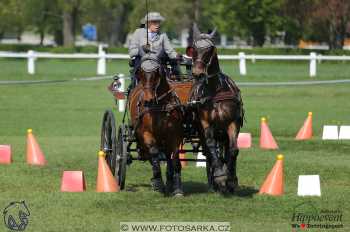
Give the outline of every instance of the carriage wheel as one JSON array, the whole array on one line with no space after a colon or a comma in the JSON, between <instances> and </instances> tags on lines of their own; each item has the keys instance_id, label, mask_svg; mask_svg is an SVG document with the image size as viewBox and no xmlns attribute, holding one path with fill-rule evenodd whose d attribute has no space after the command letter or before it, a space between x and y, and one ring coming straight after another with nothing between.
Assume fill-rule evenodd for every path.
<instances>
[{"instance_id":1,"label":"carriage wheel","mask_svg":"<svg viewBox=\"0 0 350 232\"><path fill-rule=\"evenodd\" d=\"M117 152L116 154L117 143L116 136L115 119L112 111L110 110L106 110L103 117L101 133L101 141L100 150L104 151L106 155L105 159L109 167L113 174L114 176L114 172L116 167L116 160Z\"/></svg>"},{"instance_id":2,"label":"carriage wheel","mask_svg":"<svg viewBox=\"0 0 350 232\"><path fill-rule=\"evenodd\" d=\"M112 173L115 177L118 182L120 189L124 189L125 183L126 170L127 156L127 143L126 139L124 126L119 127L118 134L118 138L116 134L115 120L113 112L111 110L107 110L104 115L103 118L101 134L101 144L100 149L106 153L106 157L105 158L108 165Z\"/></svg>"},{"instance_id":3,"label":"carriage wheel","mask_svg":"<svg viewBox=\"0 0 350 232\"><path fill-rule=\"evenodd\" d=\"M124 189L125 187L126 174L126 170L128 154L127 148L128 146L127 135L128 137L127 129L125 125L121 125L118 130L117 147L116 151L117 157L117 163L115 171L115 173L118 178L120 189Z\"/></svg>"}]
</instances>

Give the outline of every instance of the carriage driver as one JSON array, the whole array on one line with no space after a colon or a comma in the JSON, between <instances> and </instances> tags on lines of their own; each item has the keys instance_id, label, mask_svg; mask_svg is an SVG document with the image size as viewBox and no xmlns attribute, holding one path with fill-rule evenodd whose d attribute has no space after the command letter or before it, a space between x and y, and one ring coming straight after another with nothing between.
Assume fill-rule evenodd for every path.
<instances>
[{"instance_id":1,"label":"carriage driver","mask_svg":"<svg viewBox=\"0 0 350 232\"><path fill-rule=\"evenodd\" d=\"M129 54L132 61L131 67L132 66L134 67L131 74L132 78L132 82L133 88L135 85L135 73L140 66L141 59L145 54L150 53L156 55L161 61L169 60L172 67L173 73L176 75L180 74L180 70L177 62L182 56L175 51L171 45L168 37L166 33L160 32L160 24L166 19L157 12L149 12L147 18L147 15L141 20L141 24L148 22L148 39L149 46L147 46L146 29L147 27L143 28L138 28L134 33L131 40L129 47Z\"/></svg>"}]
</instances>

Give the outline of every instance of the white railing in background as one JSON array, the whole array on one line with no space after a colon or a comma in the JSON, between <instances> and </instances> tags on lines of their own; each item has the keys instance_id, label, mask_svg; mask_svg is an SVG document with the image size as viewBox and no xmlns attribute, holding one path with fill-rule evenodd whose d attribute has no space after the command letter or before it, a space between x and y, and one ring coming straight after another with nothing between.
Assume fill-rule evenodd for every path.
<instances>
[{"instance_id":1,"label":"white railing in background","mask_svg":"<svg viewBox=\"0 0 350 232\"><path fill-rule=\"evenodd\" d=\"M106 59L129 59L129 55L125 54L107 54L103 49L99 49L99 52L96 54L87 54L83 53L69 54L39 53L31 50L26 53L0 52L0 58L22 58L27 59L27 69L29 74L35 74L35 61L42 58L49 59L97 59L97 75L106 75ZM239 67L240 75L247 75L247 66L246 61L250 59L253 63L257 60L267 60L300 61L309 61L309 73L310 77L315 77L317 73L317 61L350 61L350 56L329 56L317 55L316 53L312 52L308 55L247 55L241 51L238 55L219 55L220 60L239 60Z\"/></svg>"}]
</instances>

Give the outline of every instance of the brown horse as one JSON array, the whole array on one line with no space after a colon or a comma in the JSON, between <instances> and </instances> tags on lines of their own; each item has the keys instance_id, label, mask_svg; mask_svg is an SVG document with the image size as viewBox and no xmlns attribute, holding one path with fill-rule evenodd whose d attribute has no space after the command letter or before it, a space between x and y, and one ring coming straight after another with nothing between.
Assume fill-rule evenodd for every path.
<instances>
[{"instance_id":1,"label":"brown horse","mask_svg":"<svg viewBox=\"0 0 350 232\"><path fill-rule=\"evenodd\" d=\"M243 125L244 113L243 105L239 89L231 79L231 78L222 73L219 65L217 53L213 40L214 33L210 34L201 34L196 25L193 30L194 34L193 55L193 67L192 72L195 80L191 91L189 103L193 106L195 115L202 133L202 142L205 153L209 162L209 186L224 192L233 192L238 185L238 179L236 173L236 162L239 151L237 144L237 140L240 129Z\"/></svg>"},{"instance_id":2,"label":"brown horse","mask_svg":"<svg viewBox=\"0 0 350 232\"><path fill-rule=\"evenodd\" d=\"M175 92L170 87L165 75L164 70L157 57L150 55L145 55L142 59L141 64L141 68L137 74L139 78L139 83L130 95L129 102L132 124L133 125L140 155L143 160L150 160L153 171L152 185L155 191L164 192L165 188L162 178L160 164L160 160L165 158L167 161L166 183L167 191L176 196L183 195L181 180L181 165L178 156L178 149L183 139L182 124L182 120L183 114L180 102Z\"/></svg>"}]
</instances>

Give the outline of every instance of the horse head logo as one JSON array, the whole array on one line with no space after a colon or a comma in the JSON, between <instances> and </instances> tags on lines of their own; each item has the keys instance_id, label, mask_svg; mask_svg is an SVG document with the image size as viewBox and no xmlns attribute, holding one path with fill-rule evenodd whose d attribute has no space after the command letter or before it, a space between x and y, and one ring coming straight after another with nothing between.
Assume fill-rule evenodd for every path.
<instances>
[{"instance_id":1,"label":"horse head logo","mask_svg":"<svg viewBox=\"0 0 350 232\"><path fill-rule=\"evenodd\" d=\"M12 202L5 208L3 212L5 225L11 230L16 231L24 231L29 222L29 218L30 213L28 208L24 201L20 202Z\"/></svg>"}]
</instances>

